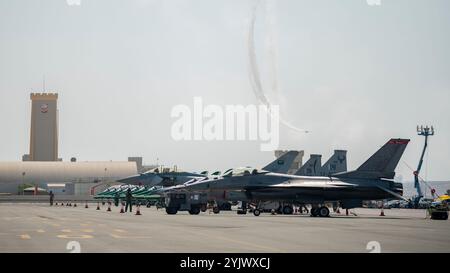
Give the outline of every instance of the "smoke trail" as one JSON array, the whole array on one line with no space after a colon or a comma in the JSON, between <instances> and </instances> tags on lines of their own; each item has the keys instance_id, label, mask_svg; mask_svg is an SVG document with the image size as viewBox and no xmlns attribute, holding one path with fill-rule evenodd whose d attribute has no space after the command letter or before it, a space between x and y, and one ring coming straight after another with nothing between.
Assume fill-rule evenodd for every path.
<instances>
[{"instance_id":1,"label":"smoke trail","mask_svg":"<svg viewBox=\"0 0 450 273\"><path fill-rule=\"evenodd\" d=\"M257 0L254 6L249 25L248 40L248 48L249 64L250 68L249 72L249 76L253 91L259 102L265 105L271 112L271 104L263 89L260 77L260 73L258 67L254 39L255 41L255 26L257 10L262 0ZM273 34L273 18L268 18L268 15L266 18L266 24L269 26L269 30L266 35L269 46L269 57L271 66L272 82L272 89L276 94L280 94L278 88L277 74L276 57ZM304 133L308 133L309 131L298 128L283 118L280 113L280 122L287 127L293 130ZM270 13L270 6L266 4L266 11Z\"/></svg>"}]
</instances>

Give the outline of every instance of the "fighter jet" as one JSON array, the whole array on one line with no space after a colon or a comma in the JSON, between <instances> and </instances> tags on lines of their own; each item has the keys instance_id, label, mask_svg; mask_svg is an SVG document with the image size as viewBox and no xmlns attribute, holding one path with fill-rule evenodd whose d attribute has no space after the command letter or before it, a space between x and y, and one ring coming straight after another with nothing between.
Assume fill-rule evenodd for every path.
<instances>
[{"instance_id":1,"label":"fighter jet","mask_svg":"<svg viewBox=\"0 0 450 273\"><path fill-rule=\"evenodd\" d=\"M159 168L143 173L120 179L116 182L127 184L142 185L151 187L156 186L162 186L167 187L182 184L189 181L193 179L208 178L207 172L203 172L199 174L194 172L174 171L159 171Z\"/></svg>"},{"instance_id":2,"label":"fighter jet","mask_svg":"<svg viewBox=\"0 0 450 273\"><path fill-rule=\"evenodd\" d=\"M403 184L392 181L395 175L395 169L410 140L406 139L391 139L355 171L341 172L328 177L314 177L274 173L266 170L248 169L241 169L236 172L230 171L220 179L212 180L208 179L179 186L171 190L176 192L199 193L222 192L225 197L229 193L233 193L237 199L244 198L257 201L257 204L263 201L285 201L300 204L312 204L311 216L328 217L331 211L323 204L333 202L340 202L341 208L348 209L362 206L363 200L379 200L396 198L403 199ZM177 209L176 204L171 204L169 199L167 210L173 214ZM253 210L254 216L259 216L261 212L258 206Z\"/></svg>"}]
</instances>

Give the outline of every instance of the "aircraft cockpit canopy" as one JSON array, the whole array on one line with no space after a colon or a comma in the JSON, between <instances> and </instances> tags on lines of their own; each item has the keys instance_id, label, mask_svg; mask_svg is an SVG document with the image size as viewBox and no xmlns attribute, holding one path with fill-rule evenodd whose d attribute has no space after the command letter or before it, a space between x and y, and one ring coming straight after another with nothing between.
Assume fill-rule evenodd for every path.
<instances>
[{"instance_id":1,"label":"aircraft cockpit canopy","mask_svg":"<svg viewBox=\"0 0 450 273\"><path fill-rule=\"evenodd\" d=\"M267 173L269 172L262 170L249 167L244 167L240 168L230 169L224 172L223 176L226 177L244 176L251 175L255 175Z\"/></svg>"}]
</instances>

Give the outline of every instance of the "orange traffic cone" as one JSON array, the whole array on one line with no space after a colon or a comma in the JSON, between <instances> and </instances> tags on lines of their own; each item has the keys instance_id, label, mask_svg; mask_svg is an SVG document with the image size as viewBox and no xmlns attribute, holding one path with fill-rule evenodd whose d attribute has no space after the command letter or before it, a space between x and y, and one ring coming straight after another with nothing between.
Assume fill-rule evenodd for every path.
<instances>
[{"instance_id":1,"label":"orange traffic cone","mask_svg":"<svg viewBox=\"0 0 450 273\"><path fill-rule=\"evenodd\" d=\"M135 216L136 215L142 215L140 212L140 205L137 205L136 212Z\"/></svg>"},{"instance_id":2,"label":"orange traffic cone","mask_svg":"<svg viewBox=\"0 0 450 273\"><path fill-rule=\"evenodd\" d=\"M124 205L125 204L121 203L121 208L120 213L125 213L124 209Z\"/></svg>"},{"instance_id":3,"label":"orange traffic cone","mask_svg":"<svg viewBox=\"0 0 450 273\"><path fill-rule=\"evenodd\" d=\"M96 210L100 210L100 206L98 202L97 204L97 206Z\"/></svg>"},{"instance_id":4,"label":"orange traffic cone","mask_svg":"<svg viewBox=\"0 0 450 273\"><path fill-rule=\"evenodd\" d=\"M111 202L108 202L108 207L107 212L111 212Z\"/></svg>"}]
</instances>

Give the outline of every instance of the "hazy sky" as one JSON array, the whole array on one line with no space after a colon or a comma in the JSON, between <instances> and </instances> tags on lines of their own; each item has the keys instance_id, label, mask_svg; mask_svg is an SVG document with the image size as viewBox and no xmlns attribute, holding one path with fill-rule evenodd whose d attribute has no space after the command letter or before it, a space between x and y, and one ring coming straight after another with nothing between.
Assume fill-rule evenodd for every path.
<instances>
[{"instance_id":1,"label":"hazy sky","mask_svg":"<svg viewBox=\"0 0 450 273\"><path fill-rule=\"evenodd\" d=\"M260 151L260 141L232 142L217 141L177 142L171 139L171 127L174 120L170 115L172 107L178 104L193 105L193 96L201 96L206 104L258 104L250 84L247 38L250 18L255 0L81 0L81 6L68 6L65 0L0 0L0 161L18 161L29 148L30 107L29 92L42 92L42 78L45 73L47 92L59 92L60 126L60 157L66 160L75 155L79 160L125 160L129 156L143 156L146 163L176 164L186 170L222 169L246 165L260 167L273 159L273 153ZM365 0L335 0L321 1L281 0L271 2L269 11L262 6L258 10L256 43L258 59L265 80L275 76L266 68L271 59L264 54L266 31L264 24L266 16L272 18L276 49L276 77L281 93L273 97L274 102L280 104L282 114L294 125L312 130L311 134L302 134L281 126L281 149L304 149L307 153L322 153L324 162L336 149L347 149L349 168L356 168L391 137L412 138L398 169L404 180L412 180L412 173L405 164L416 167L423 139L415 135L416 124L434 124L438 134L431 139L429 156L424 167L424 177L435 180L449 180L450 161L450 0L381 0L381 6L369 6Z\"/></svg>"}]
</instances>

